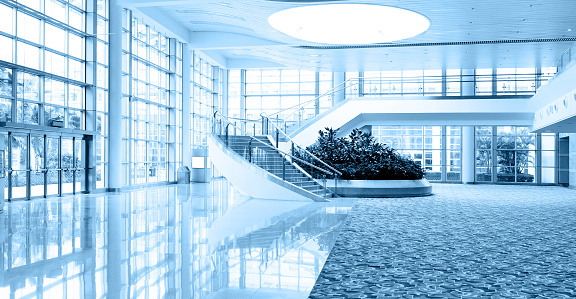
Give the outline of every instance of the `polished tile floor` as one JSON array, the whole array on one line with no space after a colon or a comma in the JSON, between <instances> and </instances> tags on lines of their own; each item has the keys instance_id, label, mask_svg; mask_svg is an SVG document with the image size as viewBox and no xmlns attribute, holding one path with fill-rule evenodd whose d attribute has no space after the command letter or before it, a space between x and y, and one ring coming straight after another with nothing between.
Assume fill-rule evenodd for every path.
<instances>
[{"instance_id":1,"label":"polished tile floor","mask_svg":"<svg viewBox=\"0 0 576 299\"><path fill-rule=\"evenodd\" d=\"M0 298L306 298L314 284L354 201L349 199L337 199L329 203L320 203L250 199L240 195L223 179L208 184L174 185L141 189L115 194L97 194L8 203L0 214Z\"/></svg>"}]
</instances>

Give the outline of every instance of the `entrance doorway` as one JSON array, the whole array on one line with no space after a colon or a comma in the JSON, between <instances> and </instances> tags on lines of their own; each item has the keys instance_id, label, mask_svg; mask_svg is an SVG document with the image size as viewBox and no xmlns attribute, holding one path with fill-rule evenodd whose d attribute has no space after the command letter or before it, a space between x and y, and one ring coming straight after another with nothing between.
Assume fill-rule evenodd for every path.
<instances>
[{"instance_id":1,"label":"entrance doorway","mask_svg":"<svg viewBox=\"0 0 576 299\"><path fill-rule=\"evenodd\" d=\"M10 201L80 193L86 191L86 160L85 156L87 152L86 142L82 135L73 135L52 133L16 132L8 132L6 136L6 147L7 183L4 190L6 198Z\"/></svg>"}]
</instances>

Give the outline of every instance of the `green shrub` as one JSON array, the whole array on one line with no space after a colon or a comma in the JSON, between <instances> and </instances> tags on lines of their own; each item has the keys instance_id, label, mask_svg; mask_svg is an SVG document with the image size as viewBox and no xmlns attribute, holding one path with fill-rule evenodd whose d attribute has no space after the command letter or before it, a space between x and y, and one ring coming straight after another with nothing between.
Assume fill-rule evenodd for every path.
<instances>
[{"instance_id":1,"label":"green shrub","mask_svg":"<svg viewBox=\"0 0 576 299\"><path fill-rule=\"evenodd\" d=\"M311 153L342 173L341 179L352 180L414 180L423 178L424 174L424 170L421 166L410 159L404 158L395 150L382 144L376 142L374 137L369 133L365 133L355 128L349 136L337 138L337 129L326 128L320 131L317 143L306 148ZM321 168L326 168L325 166L302 151L295 150L295 156ZM297 163L316 178L322 178L324 174L303 163Z\"/></svg>"}]
</instances>

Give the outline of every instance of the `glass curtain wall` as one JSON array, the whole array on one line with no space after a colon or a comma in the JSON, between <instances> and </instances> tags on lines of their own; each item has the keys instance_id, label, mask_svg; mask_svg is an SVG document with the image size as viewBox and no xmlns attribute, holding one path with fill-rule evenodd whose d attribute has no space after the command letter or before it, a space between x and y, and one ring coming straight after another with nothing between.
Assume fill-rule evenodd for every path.
<instances>
[{"instance_id":1,"label":"glass curtain wall","mask_svg":"<svg viewBox=\"0 0 576 299\"><path fill-rule=\"evenodd\" d=\"M476 165L476 182L505 182L528 183L555 183L556 139L555 134L543 134L530 133L529 127L511 126L476 126L475 131Z\"/></svg>"},{"instance_id":2,"label":"glass curtain wall","mask_svg":"<svg viewBox=\"0 0 576 299\"><path fill-rule=\"evenodd\" d=\"M318 72L302 70L290 70L276 69L274 70L250 70L230 71L230 94L235 96L230 98L229 106L234 110L233 115L240 116L245 111L245 119L260 120L260 113L266 113L273 119L278 119L279 124L285 121L286 128L290 129L292 125L301 123L331 108L334 94L330 92L333 86L333 72ZM260 128L254 125L257 135Z\"/></svg>"},{"instance_id":3,"label":"glass curtain wall","mask_svg":"<svg viewBox=\"0 0 576 299\"><path fill-rule=\"evenodd\" d=\"M0 1L0 118L9 122L31 125L61 127L73 130L64 132L82 135L81 130L96 131L96 188L106 187L106 169L108 160L105 154L105 147L108 134L107 126L108 86L108 3L104 0L34 0L30 1ZM40 146L45 143L43 133L29 138L24 135L7 138L14 148L22 147L23 151L18 154L21 158L18 162L23 171L35 169L33 187L44 184L40 172L44 168L60 168L59 155L49 152L44 163ZM26 179L22 178L12 186L16 188L26 188ZM58 176L48 172L49 184L54 177L58 185ZM54 146L54 138L47 138L46 143L48 147ZM33 146L31 151L24 150L29 141ZM20 163L26 160L34 161L34 164ZM65 180L71 175L67 171ZM84 174L77 173L77 179ZM87 123L87 113L91 115ZM62 155L66 156L67 152L62 151ZM61 131L54 130L58 135ZM49 190L48 194L55 193Z\"/></svg>"},{"instance_id":4,"label":"glass curtain wall","mask_svg":"<svg viewBox=\"0 0 576 299\"><path fill-rule=\"evenodd\" d=\"M243 98L242 95L242 70L229 70L228 81L228 116L235 118L241 118L241 113L242 107L241 103Z\"/></svg>"},{"instance_id":5,"label":"glass curtain wall","mask_svg":"<svg viewBox=\"0 0 576 299\"><path fill-rule=\"evenodd\" d=\"M124 185L135 185L148 183L174 181L176 176L176 172L181 163L181 137L182 67L182 44L155 29L143 20L132 15L132 11L124 10L123 22L123 119L125 131L123 135L123 169Z\"/></svg>"},{"instance_id":6,"label":"glass curtain wall","mask_svg":"<svg viewBox=\"0 0 576 299\"><path fill-rule=\"evenodd\" d=\"M426 179L433 181L460 181L461 149L461 127L449 126L372 126L372 132L377 141L393 148L397 150L403 157L412 159L426 170Z\"/></svg>"},{"instance_id":7,"label":"glass curtain wall","mask_svg":"<svg viewBox=\"0 0 576 299\"><path fill-rule=\"evenodd\" d=\"M67 1L48 0L44 1L0 2L0 45L0 114L6 121L37 125L51 125L55 121L63 122L66 128L85 130L85 63L85 36L90 33L86 31L86 4L81 1ZM105 62L99 61L99 83L107 79L107 68ZM98 10L99 26L105 27L107 22L105 10ZM106 90L106 84L98 84L99 88ZM98 7L105 6L104 1L98 1ZM102 51L106 51L105 42L99 40L104 46Z\"/></svg>"},{"instance_id":8,"label":"glass curtain wall","mask_svg":"<svg viewBox=\"0 0 576 299\"><path fill-rule=\"evenodd\" d=\"M313 101L317 94L316 87L316 73L312 71L296 70L246 70L246 77L245 85L246 97L246 118L251 119L260 119L260 113L274 114L281 110L296 106L306 102L312 103L301 110L291 111L287 111L278 115L279 118L293 121L314 116L314 106Z\"/></svg>"},{"instance_id":9,"label":"glass curtain wall","mask_svg":"<svg viewBox=\"0 0 576 299\"><path fill-rule=\"evenodd\" d=\"M221 104L222 99L220 91L222 86L222 81L220 68L210 63L197 52L195 50L193 54L192 78L191 86L192 98L191 126L192 130L190 133L193 147L202 148L207 146L207 137L210 132L210 124L214 112Z\"/></svg>"}]
</instances>

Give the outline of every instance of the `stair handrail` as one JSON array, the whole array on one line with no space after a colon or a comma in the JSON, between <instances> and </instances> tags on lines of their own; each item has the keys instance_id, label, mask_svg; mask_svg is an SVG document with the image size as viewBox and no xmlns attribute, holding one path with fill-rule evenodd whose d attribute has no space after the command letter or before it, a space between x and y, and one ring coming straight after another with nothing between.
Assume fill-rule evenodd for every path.
<instances>
[{"instance_id":1,"label":"stair handrail","mask_svg":"<svg viewBox=\"0 0 576 299\"><path fill-rule=\"evenodd\" d=\"M225 131L226 136L228 137L228 126L230 125L236 128L241 132L245 134L244 136L250 137L250 141L255 140L265 146L274 150L291 158L299 161L313 168L323 172L330 175L335 175L333 174L337 173L341 176L343 174L326 164L330 168L335 171L330 171L319 167L308 162L289 153L287 153L272 145L267 144L264 142L258 139L253 136L248 135L243 129L239 127L235 124L228 121L228 117L224 115L218 110L214 112L214 119L218 113L227 123ZM216 134L215 129L215 125L213 125L213 134ZM228 140L225 140L227 147L228 145ZM248 161L252 164L256 166L252 161ZM284 178L281 179L285 180Z\"/></svg>"},{"instance_id":2,"label":"stair handrail","mask_svg":"<svg viewBox=\"0 0 576 299\"><path fill-rule=\"evenodd\" d=\"M329 94L342 90L342 88L337 90L335 90L349 81L354 80L358 80L361 78L352 78L342 82L336 86L333 87L327 91L320 95L319 95L313 99L307 101L287 108L282 109L269 115L270 116L276 115L288 110L298 107L305 106L310 103L315 101ZM284 119L285 119L289 116L291 116L294 112L283 118ZM297 110L294 111L298 111L298 108Z\"/></svg>"},{"instance_id":3,"label":"stair handrail","mask_svg":"<svg viewBox=\"0 0 576 299\"><path fill-rule=\"evenodd\" d=\"M342 177L342 173L331 166L313 154L311 153L306 149L299 145L278 126L273 122L273 120L268 117L265 113L260 114L262 118L267 120L267 122L272 124L276 130L276 134L282 133L292 144L292 145L297 147L309 155L329 169L333 171L333 175L337 174ZM278 135L276 139L278 143ZM297 159L300 160L302 159Z\"/></svg>"},{"instance_id":4,"label":"stair handrail","mask_svg":"<svg viewBox=\"0 0 576 299\"><path fill-rule=\"evenodd\" d=\"M276 119L277 124L278 126L280 122L284 124L284 127L286 127L286 119L293 115L304 107L313 102L327 95L332 94L339 91L344 90L349 87L355 86L360 84L361 80L376 80L374 79L382 80L382 77L354 77L356 78L351 78L344 81L333 87L327 91L322 94L315 97L315 98L293 106L286 108L280 110L268 115L269 116L279 115L281 113L288 110L296 108L295 110L281 119ZM353 84L346 87L346 83L353 82L351 81L357 81Z\"/></svg>"}]
</instances>

